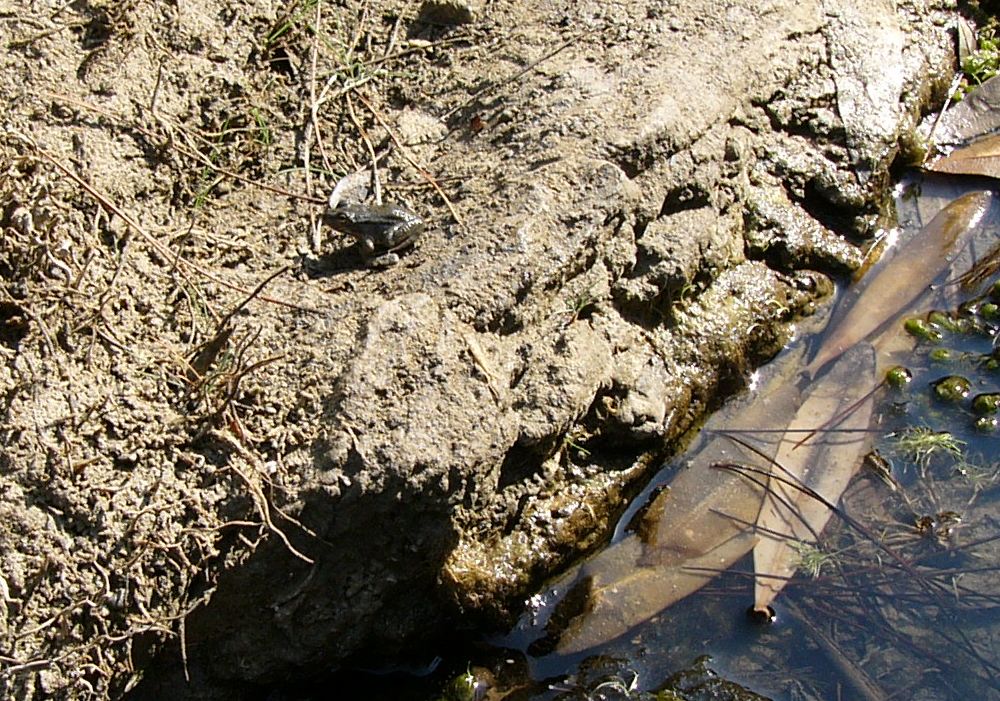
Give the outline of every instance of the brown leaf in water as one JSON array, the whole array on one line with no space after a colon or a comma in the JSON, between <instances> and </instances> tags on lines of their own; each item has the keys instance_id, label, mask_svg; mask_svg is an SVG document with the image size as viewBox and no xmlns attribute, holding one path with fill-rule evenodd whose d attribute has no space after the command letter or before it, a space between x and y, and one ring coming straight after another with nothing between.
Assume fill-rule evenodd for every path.
<instances>
[{"instance_id":1,"label":"brown leaf in water","mask_svg":"<svg viewBox=\"0 0 1000 701\"><path fill-rule=\"evenodd\" d=\"M649 507L637 532L606 548L583 566L576 579L590 579L590 591L585 613L571 622L560 638L557 649L562 655L578 652L614 639L702 587L750 551L756 541L751 529L764 493L759 485L726 471L714 468L711 460L700 460L696 464L682 471ZM745 456L737 445L719 437L717 445L727 445L730 457Z\"/></svg>"},{"instance_id":2,"label":"brown leaf in water","mask_svg":"<svg viewBox=\"0 0 1000 701\"><path fill-rule=\"evenodd\" d=\"M840 495L853 475L866 444L863 440L873 407L869 392L875 383L874 349L858 345L912 304L947 264L951 247L973 229L992 203L990 192L976 192L956 200L935 217L910 244L858 285L807 370L811 378L833 361L830 371L813 382L802 394L793 382L778 382L730 418L732 425L784 432L780 444L763 445L756 451L720 436L712 440L651 505L638 532L610 546L579 569L575 581L588 580L586 610L566 625L556 648L562 655L578 652L613 639L690 594L754 548L758 577L757 606L766 607L795 570L796 556L790 540L809 540L825 526ZM768 499L763 488L745 475L713 468L722 463L736 465L757 462L777 452L777 461L795 474L788 481L800 480L804 489L775 485ZM821 428L836 422L840 431L821 431L797 448L805 429Z\"/></svg>"},{"instance_id":3,"label":"brown leaf in water","mask_svg":"<svg viewBox=\"0 0 1000 701\"><path fill-rule=\"evenodd\" d=\"M915 236L878 267L876 271L867 275L846 294L807 369L808 376L813 377L827 364L861 341L869 338L902 312L916 302L948 265L976 228L991 206L993 195L987 191L976 191L960 197L945 207Z\"/></svg>"},{"instance_id":4,"label":"brown leaf in water","mask_svg":"<svg viewBox=\"0 0 1000 701\"><path fill-rule=\"evenodd\" d=\"M570 654L588 649L616 638L681 599L696 591L751 550L756 540L748 528L744 528L706 552L679 559L668 554L668 564L657 565L648 559L648 550L638 536L632 535L604 550L586 565L580 576L592 578L587 611L571 622L562 635L556 649L560 654ZM720 521L732 521L720 515ZM756 501L761 498L758 490Z\"/></svg>"},{"instance_id":5,"label":"brown leaf in water","mask_svg":"<svg viewBox=\"0 0 1000 701\"><path fill-rule=\"evenodd\" d=\"M756 449L769 456L777 448L777 439L799 402L798 388L783 377L776 377L749 402L729 413L727 425L776 430L762 435L775 437L769 442L755 441L751 449L722 434L711 438L694 457L691 465L682 469L648 507L635 533L601 551L581 568L574 581L589 579L589 596L584 612L569 622L558 643L557 650L566 655L610 641L702 587L749 552L756 540L752 530L763 496L763 486L717 466L761 461Z\"/></svg>"},{"instance_id":6,"label":"brown leaf in water","mask_svg":"<svg viewBox=\"0 0 1000 701\"><path fill-rule=\"evenodd\" d=\"M873 389L875 385L875 352L869 344L859 344L839 358L828 372L806 389L806 397L782 439L772 465L770 482L757 519L758 542L754 547L755 591L755 610L764 611L797 569L799 559L794 544L815 541L832 514L831 506L835 505L856 471L870 443L867 432L873 408Z\"/></svg>"},{"instance_id":7,"label":"brown leaf in water","mask_svg":"<svg viewBox=\"0 0 1000 701\"><path fill-rule=\"evenodd\" d=\"M966 147L956 150L926 166L925 169L935 172L964 175L976 175L1000 179L1000 135L993 135L978 141Z\"/></svg>"},{"instance_id":8,"label":"brown leaf in water","mask_svg":"<svg viewBox=\"0 0 1000 701\"><path fill-rule=\"evenodd\" d=\"M835 502L853 473L854 463L847 453L859 456L863 448L856 433L822 433L795 452L790 445L804 436L795 429L819 427L858 398L873 385L874 361L870 345L845 355L818 383L809 387L804 402L794 383L776 375L768 392L763 392L728 420L731 425L745 427L755 422L762 435L772 435L766 429L786 429L780 442L752 441L720 435L707 442L689 467L683 469L647 509L637 531L591 558L577 573L575 582L587 580L589 593L584 612L568 623L555 649L562 654L572 654L612 640L694 592L760 544L764 536L760 529L765 477L751 478L717 466L762 463L777 450L787 464L801 463L797 469L811 476L815 489ZM776 536L761 556L764 570L794 572L794 562L783 551L786 540ZM793 508L820 531L830 513L814 513L819 503L797 495ZM845 419L838 429L866 426L872 408L870 400ZM791 530L794 526L768 524L766 515L764 526L773 531ZM793 521L783 512L778 512L781 523ZM791 433L785 428L793 415Z\"/></svg>"}]
</instances>

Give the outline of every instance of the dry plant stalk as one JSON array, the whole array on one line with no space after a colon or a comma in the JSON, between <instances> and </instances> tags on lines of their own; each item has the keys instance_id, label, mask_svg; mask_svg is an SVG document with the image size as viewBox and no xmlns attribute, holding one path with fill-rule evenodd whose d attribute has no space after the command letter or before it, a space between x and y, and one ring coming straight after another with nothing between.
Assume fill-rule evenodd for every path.
<instances>
[{"instance_id":1,"label":"dry plant stalk","mask_svg":"<svg viewBox=\"0 0 1000 701\"><path fill-rule=\"evenodd\" d=\"M251 293L242 287L221 279L197 264L180 257L171 255L170 251L158 240L137 223L134 218L85 180L71 170L50 153L40 147L31 139L25 135L19 135L22 140L27 143L43 158L76 183L89 194L104 208L117 215L135 231L157 252L166 260L173 259L200 275L229 289L247 294ZM312 313L321 313L317 309L260 294L261 300L274 304ZM189 279L185 276L184 280L190 283Z\"/></svg>"},{"instance_id":2,"label":"dry plant stalk","mask_svg":"<svg viewBox=\"0 0 1000 701\"><path fill-rule=\"evenodd\" d=\"M383 117L375 108L360 92L355 92L358 98L372 114L373 116L386 131L390 138L410 165L425 179L444 201L456 223L464 225L463 221L456 209L435 178L421 165L417 162L401 142L396 134Z\"/></svg>"}]
</instances>

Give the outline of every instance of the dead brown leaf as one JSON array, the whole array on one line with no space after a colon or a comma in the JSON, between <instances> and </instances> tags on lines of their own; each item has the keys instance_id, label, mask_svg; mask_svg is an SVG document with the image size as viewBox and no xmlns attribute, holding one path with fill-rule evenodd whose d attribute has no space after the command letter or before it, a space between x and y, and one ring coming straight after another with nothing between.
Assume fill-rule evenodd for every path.
<instances>
[{"instance_id":1,"label":"dead brown leaf","mask_svg":"<svg viewBox=\"0 0 1000 701\"><path fill-rule=\"evenodd\" d=\"M875 384L875 354L871 345L859 344L839 358L828 372L806 390L807 396L783 437L774 460L768 488L757 521L758 544L754 547L755 591L755 610L764 611L799 566L795 544L814 542L833 513L832 506L836 504L856 471L870 443L867 432L873 407L873 388ZM804 443L803 436L815 431Z\"/></svg>"},{"instance_id":2,"label":"dead brown leaf","mask_svg":"<svg viewBox=\"0 0 1000 701\"><path fill-rule=\"evenodd\" d=\"M974 175L1000 179L1000 134L989 136L966 147L958 149L926 166L926 169L934 172L963 175Z\"/></svg>"},{"instance_id":3,"label":"dead brown leaf","mask_svg":"<svg viewBox=\"0 0 1000 701\"><path fill-rule=\"evenodd\" d=\"M874 272L867 275L847 293L806 370L813 378L830 362L858 343L871 337L904 310L914 304L938 276L948 269L950 262L968 239L991 207L993 196L989 191L975 191L958 198L943 209L915 236Z\"/></svg>"}]
</instances>

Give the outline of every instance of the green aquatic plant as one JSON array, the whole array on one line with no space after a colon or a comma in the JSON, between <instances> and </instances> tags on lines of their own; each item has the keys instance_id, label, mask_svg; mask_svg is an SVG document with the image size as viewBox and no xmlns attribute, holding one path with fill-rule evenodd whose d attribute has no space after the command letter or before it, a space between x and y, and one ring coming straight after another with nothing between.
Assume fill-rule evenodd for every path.
<instances>
[{"instance_id":1,"label":"green aquatic plant","mask_svg":"<svg viewBox=\"0 0 1000 701\"><path fill-rule=\"evenodd\" d=\"M964 458L955 465L955 473L959 475L973 487L974 491L978 492L995 484L1000 480L1000 463L995 463L988 465L984 465Z\"/></svg>"},{"instance_id":2,"label":"green aquatic plant","mask_svg":"<svg viewBox=\"0 0 1000 701\"><path fill-rule=\"evenodd\" d=\"M962 100L965 96L987 80L997 75L1000 68L1000 40L995 35L995 30L992 26L980 31L977 43L977 48L962 59L961 68L964 78L953 98L955 102Z\"/></svg>"},{"instance_id":3,"label":"green aquatic plant","mask_svg":"<svg viewBox=\"0 0 1000 701\"><path fill-rule=\"evenodd\" d=\"M895 389L900 389L908 385L912 380L913 376L911 371L907 368L903 366L898 365L891 368L886 372L885 379L888 384Z\"/></svg>"},{"instance_id":4,"label":"green aquatic plant","mask_svg":"<svg viewBox=\"0 0 1000 701\"><path fill-rule=\"evenodd\" d=\"M797 542L792 544L799 557L798 564L799 570L807 574L815 580L823 574L824 567L829 567L838 562L839 552L829 552L812 543L802 542Z\"/></svg>"},{"instance_id":5,"label":"green aquatic plant","mask_svg":"<svg viewBox=\"0 0 1000 701\"><path fill-rule=\"evenodd\" d=\"M444 695L440 697L439 701L477 701L484 697L486 691L489 687L489 683L479 678L470 665L464 672L457 675L452 679L445 690Z\"/></svg>"},{"instance_id":6,"label":"green aquatic plant","mask_svg":"<svg viewBox=\"0 0 1000 701\"><path fill-rule=\"evenodd\" d=\"M936 310L928 313L926 319L931 325L953 334L966 333L969 329L970 324L967 319L940 311Z\"/></svg>"},{"instance_id":7,"label":"green aquatic plant","mask_svg":"<svg viewBox=\"0 0 1000 701\"><path fill-rule=\"evenodd\" d=\"M956 459L962 458L965 443L948 431L935 431L927 427L912 427L904 430L895 435L895 447L906 458L923 469L927 467L936 456L950 456Z\"/></svg>"},{"instance_id":8,"label":"green aquatic plant","mask_svg":"<svg viewBox=\"0 0 1000 701\"><path fill-rule=\"evenodd\" d=\"M979 394L974 397L972 401L972 411L978 415L992 415L997 413L1000 408L1000 393L996 392Z\"/></svg>"},{"instance_id":9,"label":"green aquatic plant","mask_svg":"<svg viewBox=\"0 0 1000 701\"><path fill-rule=\"evenodd\" d=\"M999 421L995 415L985 415L976 417L973 422L973 425L976 430L982 433L990 433L996 430Z\"/></svg>"},{"instance_id":10,"label":"green aquatic plant","mask_svg":"<svg viewBox=\"0 0 1000 701\"><path fill-rule=\"evenodd\" d=\"M931 384L935 398L944 402L956 403L965 399L969 394L971 390L971 382L966 378L959 375L951 375L940 378Z\"/></svg>"},{"instance_id":11,"label":"green aquatic plant","mask_svg":"<svg viewBox=\"0 0 1000 701\"><path fill-rule=\"evenodd\" d=\"M945 364L951 363L957 361L958 355L953 350L945 348L936 348L929 353L928 357L931 362Z\"/></svg>"},{"instance_id":12,"label":"green aquatic plant","mask_svg":"<svg viewBox=\"0 0 1000 701\"><path fill-rule=\"evenodd\" d=\"M915 337L922 340L932 342L938 342L944 337L939 329L924 319L918 318L909 318L904 323L904 328L906 332Z\"/></svg>"}]
</instances>

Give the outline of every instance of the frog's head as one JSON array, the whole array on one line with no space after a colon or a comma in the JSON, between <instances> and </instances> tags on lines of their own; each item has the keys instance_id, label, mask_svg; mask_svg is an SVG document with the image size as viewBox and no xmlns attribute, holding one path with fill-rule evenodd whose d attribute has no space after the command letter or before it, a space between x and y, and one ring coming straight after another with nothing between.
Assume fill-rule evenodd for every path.
<instances>
[{"instance_id":1,"label":"frog's head","mask_svg":"<svg viewBox=\"0 0 1000 701\"><path fill-rule=\"evenodd\" d=\"M333 228L344 233L357 234L356 230L361 221L364 216L363 208L355 204L342 204L335 208L329 209L325 212L323 217L324 223Z\"/></svg>"}]
</instances>

